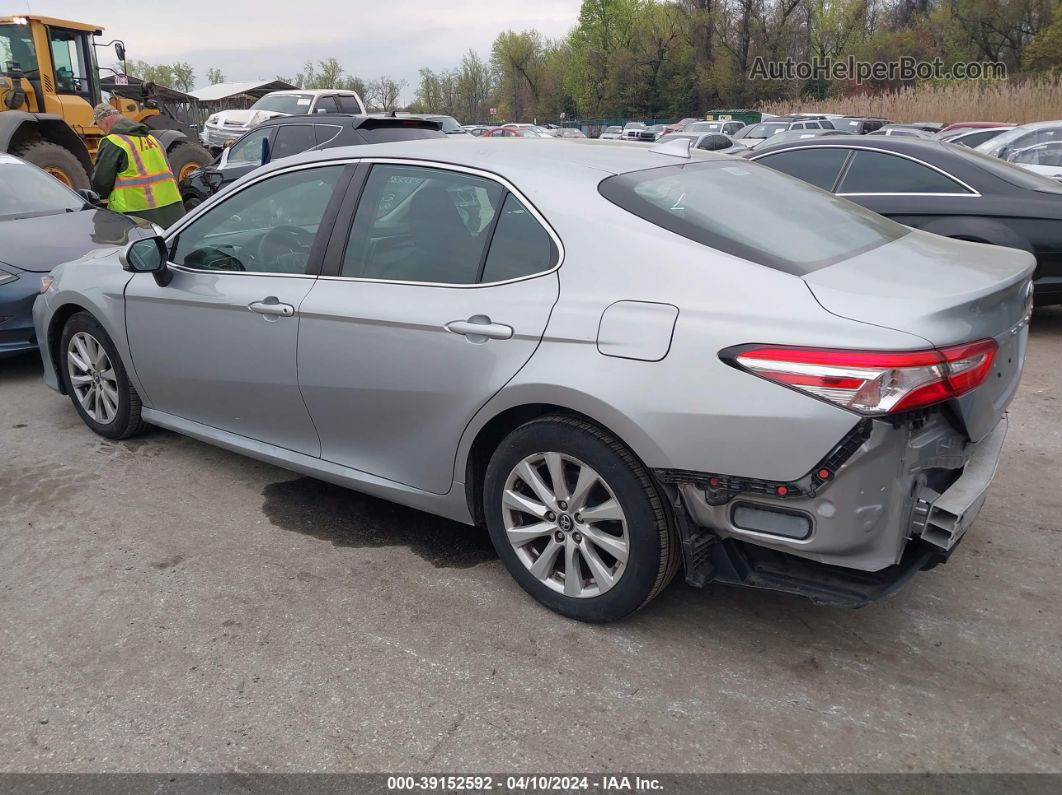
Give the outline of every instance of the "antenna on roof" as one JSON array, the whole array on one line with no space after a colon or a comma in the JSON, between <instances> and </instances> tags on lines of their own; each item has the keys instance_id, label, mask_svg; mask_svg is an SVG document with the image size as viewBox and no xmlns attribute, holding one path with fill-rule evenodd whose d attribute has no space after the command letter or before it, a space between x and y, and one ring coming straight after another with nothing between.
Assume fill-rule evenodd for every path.
<instances>
[{"instance_id":1,"label":"antenna on roof","mask_svg":"<svg viewBox=\"0 0 1062 795\"><path fill-rule=\"evenodd\" d=\"M648 150L654 153L689 159L691 157L690 148L692 142L690 138L682 137L684 138L677 138L653 146Z\"/></svg>"}]
</instances>

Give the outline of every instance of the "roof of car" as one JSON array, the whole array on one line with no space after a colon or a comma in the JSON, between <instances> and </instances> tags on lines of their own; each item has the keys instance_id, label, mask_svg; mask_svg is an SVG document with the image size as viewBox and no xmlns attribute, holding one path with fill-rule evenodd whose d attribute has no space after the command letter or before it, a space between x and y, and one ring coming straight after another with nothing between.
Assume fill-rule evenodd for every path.
<instances>
[{"instance_id":1,"label":"roof of car","mask_svg":"<svg viewBox=\"0 0 1062 795\"><path fill-rule=\"evenodd\" d=\"M935 139L922 139L918 138L881 136L873 137L853 135L844 136L822 136L780 143L770 146L764 145L752 151L756 157L778 149L790 149L808 146L818 147L827 146L842 146L852 148L863 148L884 150L907 154L920 154L926 156L942 155L947 156L953 151L946 142Z\"/></svg>"},{"instance_id":2,"label":"roof of car","mask_svg":"<svg viewBox=\"0 0 1062 795\"><path fill-rule=\"evenodd\" d=\"M304 95L308 94L317 96L322 95L340 95L357 96L356 92L347 90L335 89L296 89L292 90L280 90L271 92L265 96L284 95Z\"/></svg>"},{"instance_id":3,"label":"roof of car","mask_svg":"<svg viewBox=\"0 0 1062 795\"><path fill-rule=\"evenodd\" d=\"M576 173L580 168L599 172L599 177L657 167L687 163L696 160L732 160L728 156L694 150L689 160L671 155L657 153L643 144L586 139L540 138L513 138L502 141L483 141L474 136L458 139L437 139L376 143L367 148L361 146L341 147L304 153L285 158L258 169L255 173L288 167L297 164L361 157L402 158L427 160L489 171L496 171L504 176L533 178L547 174L553 176Z\"/></svg>"}]
</instances>

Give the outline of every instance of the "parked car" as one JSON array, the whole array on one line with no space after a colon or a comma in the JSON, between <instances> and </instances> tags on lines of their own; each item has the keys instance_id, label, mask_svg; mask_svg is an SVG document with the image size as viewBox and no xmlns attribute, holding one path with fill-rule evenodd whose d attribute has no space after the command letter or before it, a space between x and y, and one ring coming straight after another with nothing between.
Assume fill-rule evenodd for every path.
<instances>
[{"instance_id":1,"label":"parked car","mask_svg":"<svg viewBox=\"0 0 1062 795\"><path fill-rule=\"evenodd\" d=\"M482 135L485 131L496 129L496 126L486 125L467 125L463 127L469 134L477 137Z\"/></svg>"},{"instance_id":2,"label":"parked car","mask_svg":"<svg viewBox=\"0 0 1062 795\"><path fill-rule=\"evenodd\" d=\"M648 126L643 122L628 122L623 126L622 135L623 140L638 140L642 132L648 130Z\"/></svg>"},{"instance_id":3,"label":"parked car","mask_svg":"<svg viewBox=\"0 0 1062 795\"><path fill-rule=\"evenodd\" d=\"M219 149L264 121L280 116L332 113L365 114L367 110L357 92L328 89L316 90L290 90L270 92L255 102L250 109L228 110L219 111L207 118L200 136L203 144L212 149Z\"/></svg>"},{"instance_id":4,"label":"parked car","mask_svg":"<svg viewBox=\"0 0 1062 795\"><path fill-rule=\"evenodd\" d=\"M622 139L623 135L623 127L616 125L606 127L604 131L599 135L599 139L612 140Z\"/></svg>"},{"instance_id":5,"label":"parked car","mask_svg":"<svg viewBox=\"0 0 1062 795\"><path fill-rule=\"evenodd\" d=\"M37 349L37 342L31 316L32 306L41 289L41 277L57 265L98 249L123 245L138 236L150 237L156 232L152 224L94 206L91 191L75 192L38 167L12 155L0 153L0 357Z\"/></svg>"},{"instance_id":6,"label":"parked car","mask_svg":"<svg viewBox=\"0 0 1062 795\"><path fill-rule=\"evenodd\" d=\"M468 142L412 141L311 152L265 165L158 236L108 255L58 267L33 311L48 386L66 392L85 425L106 438L126 438L154 424L300 472L465 523L485 523L503 564L528 593L553 610L588 622L620 618L651 601L684 563L690 583L711 579L801 594L834 606L857 606L887 593L953 552L984 501L1006 431L1005 411L1018 386L1026 346L1030 253L950 239L910 229L768 168L716 154L542 140L492 148Z\"/></svg>"},{"instance_id":7,"label":"parked car","mask_svg":"<svg viewBox=\"0 0 1062 795\"><path fill-rule=\"evenodd\" d=\"M579 139L586 138L586 135L578 128L566 127L568 128L556 128L551 131L553 137L560 138L568 138Z\"/></svg>"},{"instance_id":8,"label":"parked car","mask_svg":"<svg viewBox=\"0 0 1062 795\"><path fill-rule=\"evenodd\" d=\"M933 139L935 134L931 131L909 125L892 124L885 125L876 130L867 134L873 136L898 137L926 139Z\"/></svg>"},{"instance_id":9,"label":"parked car","mask_svg":"<svg viewBox=\"0 0 1062 795\"><path fill-rule=\"evenodd\" d=\"M663 134L667 134L684 131L687 125L703 120L699 117L686 117L674 123L670 124L664 126Z\"/></svg>"},{"instance_id":10,"label":"parked car","mask_svg":"<svg viewBox=\"0 0 1062 795\"><path fill-rule=\"evenodd\" d=\"M1013 126L999 126L1001 127L986 128L961 129L946 133L946 132L937 133L934 137L940 140L973 148L1013 128Z\"/></svg>"},{"instance_id":11,"label":"parked car","mask_svg":"<svg viewBox=\"0 0 1062 795\"><path fill-rule=\"evenodd\" d=\"M705 151L719 151L732 148L736 145L732 137L716 132L700 132L694 133L680 132L667 134L660 137L657 142L664 143L673 140L684 139L690 140L690 148Z\"/></svg>"},{"instance_id":12,"label":"parked car","mask_svg":"<svg viewBox=\"0 0 1062 795\"><path fill-rule=\"evenodd\" d=\"M719 133L730 136L733 136L745 126L740 121L701 121L699 120L687 125L682 130L682 132L691 133Z\"/></svg>"},{"instance_id":13,"label":"parked car","mask_svg":"<svg viewBox=\"0 0 1062 795\"><path fill-rule=\"evenodd\" d=\"M1041 175L1062 180L1062 121L1055 120L1032 123L1018 126L1009 131L1002 133L977 147L978 151L1004 160Z\"/></svg>"},{"instance_id":14,"label":"parked car","mask_svg":"<svg viewBox=\"0 0 1062 795\"><path fill-rule=\"evenodd\" d=\"M735 142L739 144L745 143L745 149L758 149L783 143L814 138L844 136L850 136L855 134L847 131L828 129L795 129L776 133L769 138L761 139L753 138Z\"/></svg>"},{"instance_id":15,"label":"parked car","mask_svg":"<svg viewBox=\"0 0 1062 795\"><path fill-rule=\"evenodd\" d=\"M224 150L212 165L196 170L178 184L186 209L191 209L246 174L266 163L288 157L309 150L391 141L427 138L445 138L439 122L413 116L324 114L308 119L299 116L274 118L263 123Z\"/></svg>"},{"instance_id":16,"label":"parked car","mask_svg":"<svg viewBox=\"0 0 1062 795\"><path fill-rule=\"evenodd\" d=\"M1016 125L1012 122L985 122L958 122L950 124L940 129L938 135L942 135L950 133L980 129L1007 127L1011 128Z\"/></svg>"},{"instance_id":17,"label":"parked car","mask_svg":"<svg viewBox=\"0 0 1062 795\"><path fill-rule=\"evenodd\" d=\"M511 124L483 132L480 137L506 137L529 138L553 138L549 131L536 125L528 124Z\"/></svg>"},{"instance_id":18,"label":"parked car","mask_svg":"<svg viewBox=\"0 0 1062 795\"><path fill-rule=\"evenodd\" d=\"M955 146L939 141L863 136L840 139L801 141L756 149L746 157L804 180L904 224L944 236L1019 249L1035 254L1038 264L1034 279L1036 304L1062 304L1062 188L1060 184L965 147Z\"/></svg>"},{"instance_id":19,"label":"parked car","mask_svg":"<svg viewBox=\"0 0 1062 795\"><path fill-rule=\"evenodd\" d=\"M850 132L856 134L867 134L875 131L889 123L887 119L870 117L843 117L839 118L831 119L834 129Z\"/></svg>"},{"instance_id":20,"label":"parked car","mask_svg":"<svg viewBox=\"0 0 1062 795\"><path fill-rule=\"evenodd\" d=\"M797 119L793 117L777 117L768 121L743 127L732 136L739 141L746 139L761 139L768 138L777 133L793 130L810 130L833 129L832 123L825 119Z\"/></svg>"}]
</instances>

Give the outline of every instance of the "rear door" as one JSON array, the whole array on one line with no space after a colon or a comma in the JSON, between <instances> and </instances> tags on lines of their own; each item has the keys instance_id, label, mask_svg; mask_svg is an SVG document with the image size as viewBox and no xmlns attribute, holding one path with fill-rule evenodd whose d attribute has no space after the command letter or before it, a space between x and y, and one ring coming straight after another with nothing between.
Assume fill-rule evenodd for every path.
<instances>
[{"instance_id":1,"label":"rear door","mask_svg":"<svg viewBox=\"0 0 1062 795\"><path fill-rule=\"evenodd\" d=\"M557 296L561 244L530 204L494 175L444 165L390 161L362 165L359 205L346 208L329 245L325 271L302 304L299 344L299 381L306 404L320 434L324 459L430 492L446 493L452 485L454 460L461 433L478 409L522 368L537 348Z\"/></svg>"}]
</instances>

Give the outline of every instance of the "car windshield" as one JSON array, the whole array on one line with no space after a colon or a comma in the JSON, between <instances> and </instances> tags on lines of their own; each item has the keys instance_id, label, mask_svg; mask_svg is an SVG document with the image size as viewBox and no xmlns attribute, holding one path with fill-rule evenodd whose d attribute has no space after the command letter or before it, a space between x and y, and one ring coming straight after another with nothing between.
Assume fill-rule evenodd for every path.
<instances>
[{"instance_id":1,"label":"car windshield","mask_svg":"<svg viewBox=\"0 0 1062 795\"><path fill-rule=\"evenodd\" d=\"M723 124L720 122L695 122L688 125L685 129L686 131L695 132L714 132L721 131Z\"/></svg>"},{"instance_id":2,"label":"car windshield","mask_svg":"<svg viewBox=\"0 0 1062 795\"><path fill-rule=\"evenodd\" d=\"M20 69L30 77L36 78L37 62L32 36L29 26L23 25L1 24L0 29L0 68L6 69L6 65L10 62L16 62Z\"/></svg>"},{"instance_id":3,"label":"car windshield","mask_svg":"<svg viewBox=\"0 0 1062 795\"><path fill-rule=\"evenodd\" d=\"M610 133L616 133L621 132L623 128L619 126L610 126L606 128L605 132Z\"/></svg>"},{"instance_id":4,"label":"car windshield","mask_svg":"<svg viewBox=\"0 0 1062 795\"><path fill-rule=\"evenodd\" d=\"M770 123L765 123L754 125L745 136L751 138L766 138L776 133L787 130L789 126L789 122L774 122Z\"/></svg>"},{"instance_id":5,"label":"car windshield","mask_svg":"<svg viewBox=\"0 0 1062 795\"><path fill-rule=\"evenodd\" d=\"M984 153L980 147L972 148L954 144L949 145L960 156L968 159L977 167L1015 186L1046 193L1062 194L1062 184L1056 181L1029 170Z\"/></svg>"},{"instance_id":6,"label":"car windshield","mask_svg":"<svg viewBox=\"0 0 1062 795\"><path fill-rule=\"evenodd\" d=\"M30 164L14 161L0 163L0 220L10 220L18 218L72 212L85 209L86 201L46 173Z\"/></svg>"},{"instance_id":7,"label":"car windshield","mask_svg":"<svg viewBox=\"0 0 1062 795\"><path fill-rule=\"evenodd\" d=\"M252 105L251 110L261 110L293 115L309 114L313 97L309 94L271 94L263 97Z\"/></svg>"},{"instance_id":8,"label":"car windshield","mask_svg":"<svg viewBox=\"0 0 1062 795\"><path fill-rule=\"evenodd\" d=\"M1047 129L1054 130L1058 130L1062 125L1056 127L1052 127L1048 126L1039 128L1031 129L1029 127L1019 126L1004 132L974 148L978 151L993 156L998 157L1004 149L1018 139L1028 134Z\"/></svg>"},{"instance_id":9,"label":"car windshield","mask_svg":"<svg viewBox=\"0 0 1062 795\"><path fill-rule=\"evenodd\" d=\"M426 116L426 120L442 124L442 131L449 134L460 133L468 133L453 117L442 115L437 116Z\"/></svg>"},{"instance_id":10,"label":"car windshield","mask_svg":"<svg viewBox=\"0 0 1062 795\"><path fill-rule=\"evenodd\" d=\"M651 223L712 248L770 267L801 276L885 244L906 234L911 230L832 194L813 187L803 181L755 164L718 161L655 168L609 177L600 183L599 192L608 200Z\"/></svg>"}]
</instances>

